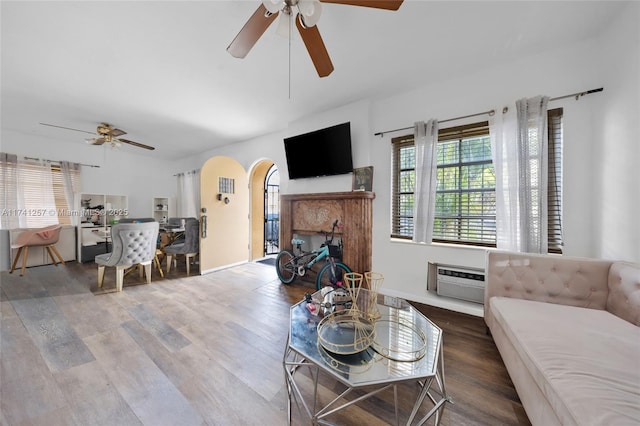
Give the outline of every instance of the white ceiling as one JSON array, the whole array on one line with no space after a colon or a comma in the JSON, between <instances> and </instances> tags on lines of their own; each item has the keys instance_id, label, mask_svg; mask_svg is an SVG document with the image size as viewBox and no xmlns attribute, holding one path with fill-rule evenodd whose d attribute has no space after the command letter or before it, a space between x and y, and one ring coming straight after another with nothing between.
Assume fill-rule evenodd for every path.
<instances>
[{"instance_id":1,"label":"white ceiling","mask_svg":"<svg viewBox=\"0 0 640 426\"><path fill-rule=\"evenodd\" d=\"M91 131L103 120L128 132L126 138L155 146L157 150L145 154L159 158L182 157L286 128L291 121L365 98L375 99L500 62L597 35L621 11L622 2L600 1L406 1L397 12L325 3L318 26L336 70L327 78L319 78L299 37L289 42L275 34L276 24L271 26L245 59L235 59L225 49L259 5L259 0L233 1L1 1L1 76L2 128L57 140L82 140L89 135L41 126L41 122Z\"/></svg>"}]
</instances>

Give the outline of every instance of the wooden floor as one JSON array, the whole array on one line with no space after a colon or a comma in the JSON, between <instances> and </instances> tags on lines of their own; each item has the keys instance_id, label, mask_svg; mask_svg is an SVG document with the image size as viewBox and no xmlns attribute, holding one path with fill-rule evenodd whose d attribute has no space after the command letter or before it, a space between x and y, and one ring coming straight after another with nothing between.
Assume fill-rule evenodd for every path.
<instances>
[{"instance_id":1,"label":"wooden floor","mask_svg":"<svg viewBox=\"0 0 640 426\"><path fill-rule=\"evenodd\" d=\"M97 291L95 264L68 263L64 266L45 266L27 269L25 276L1 272L0 397L1 425L285 425L287 401L282 364L290 305L301 300L305 292L314 290L302 284L283 285L278 281L273 267L253 262L202 276L185 277L184 266L163 279L154 270L152 283L146 286L135 273L126 277L124 292L115 293L115 271L107 270L104 290ZM442 425L529 425L528 420L491 338L485 334L483 319L417 304L418 308L443 329L446 387L453 402L446 405ZM380 394L335 415L330 421L340 425L385 425L393 421L392 392ZM407 417L418 389L414 383L400 388L401 416ZM319 397L326 401L342 387L322 376ZM294 411L294 424L310 424Z\"/></svg>"}]
</instances>

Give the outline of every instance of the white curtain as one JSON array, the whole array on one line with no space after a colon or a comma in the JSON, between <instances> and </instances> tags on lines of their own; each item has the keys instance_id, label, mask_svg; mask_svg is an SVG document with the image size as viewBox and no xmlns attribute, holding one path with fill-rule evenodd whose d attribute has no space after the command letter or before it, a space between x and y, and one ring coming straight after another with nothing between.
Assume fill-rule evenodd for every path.
<instances>
[{"instance_id":1,"label":"white curtain","mask_svg":"<svg viewBox=\"0 0 640 426\"><path fill-rule=\"evenodd\" d=\"M416 122L414 128L415 158L415 180L413 216L414 220L413 242L430 243L432 239L435 205L435 199L437 180L437 160L438 124L437 120L432 119L427 122Z\"/></svg>"},{"instance_id":2,"label":"white curtain","mask_svg":"<svg viewBox=\"0 0 640 426\"><path fill-rule=\"evenodd\" d=\"M547 233L548 138L547 131L547 111L548 97L539 96L534 98L517 100L515 113L509 112L493 117L490 122L493 162L496 174L496 216L497 248L512 251L539 253L546 253L548 248Z\"/></svg>"},{"instance_id":3,"label":"white curtain","mask_svg":"<svg viewBox=\"0 0 640 426\"><path fill-rule=\"evenodd\" d=\"M11 214L16 211L18 207L17 194L17 156L14 154L0 153L0 189L1 193L0 200L0 209L2 213L0 216L0 229L12 229L18 227L18 214Z\"/></svg>"},{"instance_id":4,"label":"white curtain","mask_svg":"<svg viewBox=\"0 0 640 426\"><path fill-rule=\"evenodd\" d=\"M187 172L177 174L177 217L199 217L200 195L200 174L199 170L194 170Z\"/></svg>"},{"instance_id":5,"label":"white curtain","mask_svg":"<svg viewBox=\"0 0 640 426\"><path fill-rule=\"evenodd\" d=\"M80 173L80 164L63 161L60 162L64 187L65 200L70 211L74 210L76 206L76 197L78 197L80 186L79 179L75 179ZM71 214L70 218L72 226L78 226L81 218L75 214Z\"/></svg>"}]
</instances>

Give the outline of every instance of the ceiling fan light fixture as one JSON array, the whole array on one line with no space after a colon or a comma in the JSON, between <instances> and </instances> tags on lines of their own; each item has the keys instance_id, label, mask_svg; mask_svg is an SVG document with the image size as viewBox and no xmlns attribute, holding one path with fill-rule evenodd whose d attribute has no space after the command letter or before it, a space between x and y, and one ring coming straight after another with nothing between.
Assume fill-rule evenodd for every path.
<instances>
[{"instance_id":1,"label":"ceiling fan light fixture","mask_svg":"<svg viewBox=\"0 0 640 426\"><path fill-rule=\"evenodd\" d=\"M285 6L285 7L279 17L278 28L277 26L276 34L280 36L288 39L291 35L291 10L289 6Z\"/></svg>"},{"instance_id":2,"label":"ceiling fan light fixture","mask_svg":"<svg viewBox=\"0 0 640 426\"><path fill-rule=\"evenodd\" d=\"M267 11L273 14L277 13L282 9L283 5L283 1L279 0L263 0L263 4Z\"/></svg>"},{"instance_id":3,"label":"ceiling fan light fixture","mask_svg":"<svg viewBox=\"0 0 640 426\"><path fill-rule=\"evenodd\" d=\"M322 11L322 7L320 1L316 0L300 0L297 6L300 12L301 16L301 22L305 28L313 27L319 22Z\"/></svg>"}]
</instances>

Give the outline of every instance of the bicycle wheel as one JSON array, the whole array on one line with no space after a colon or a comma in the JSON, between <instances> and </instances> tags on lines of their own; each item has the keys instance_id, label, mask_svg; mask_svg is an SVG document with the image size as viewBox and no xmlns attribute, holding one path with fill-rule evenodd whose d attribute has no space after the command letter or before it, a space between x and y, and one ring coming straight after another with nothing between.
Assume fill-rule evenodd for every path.
<instances>
[{"instance_id":1,"label":"bicycle wheel","mask_svg":"<svg viewBox=\"0 0 640 426\"><path fill-rule=\"evenodd\" d=\"M342 283L344 273L352 272L350 268L345 264L341 262L335 262L335 273L333 272L331 263L327 263L326 265L321 268L317 276L316 285L316 289L319 290L324 287L329 286L334 286L338 283Z\"/></svg>"},{"instance_id":2,"label":"bicycle wheel","mask_svg":"<svg viewBox=\"0 0 640 426\"><path fill-rule=\"evenodd\" d=\"M294 261L295 255L287 250L283 250L278 253L276 260L276 269L278 277L282 283L287 284L292 283L295 279L297 274L296 269L297 268Z\"/></svg>"}]
</instances>

